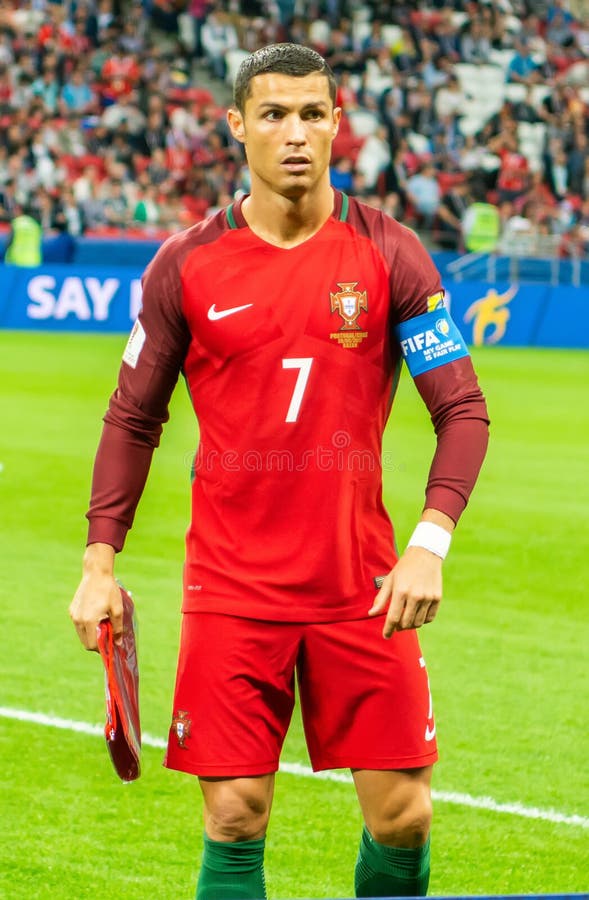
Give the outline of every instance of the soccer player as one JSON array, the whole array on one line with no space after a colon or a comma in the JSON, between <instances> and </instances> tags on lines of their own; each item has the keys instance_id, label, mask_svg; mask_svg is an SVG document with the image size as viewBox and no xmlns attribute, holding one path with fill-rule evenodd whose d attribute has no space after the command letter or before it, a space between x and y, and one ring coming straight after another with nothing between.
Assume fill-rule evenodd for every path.
<instances>
[{"instance_id":1,"label":"soccer player","mask_svg":"<svg viewBox=\"0 0 589 900\"><path fill-rule=\"evenodd\" d=\"M127 344L96 458L82 581L69 610L84 647L95 649L97 623L108 616L121 634L121 602L113 576L114 559L130 528L179 373L184 373L201 430L192 488L192 520L187 534L181 643L166 766L198 775L204 799L204 851L197 889L198 900L265 897L263 853L279 756L293 709L295 676L298 680L307 745L314 769L350 767L365 822L355 874L356 896L425 895L429 878L430 778L437 751L427 672L415 630L435 619L442 595L442 566L456 521L467 503L486 450L487 410L463 341L445 308L439 275L416 235L392 219L330 188L329 154L342 111L334 106L336 83L322 56L303 46L279 43L254 52L239 68L228 123L234 138L244 145L251 174L251 193L204 222L166 240L144 274L143 307ZM399 555L381 496L381 440L404 358L432 418L438 440L426 488L425 508L405 551Z\"/></svg>"}]
</instances>

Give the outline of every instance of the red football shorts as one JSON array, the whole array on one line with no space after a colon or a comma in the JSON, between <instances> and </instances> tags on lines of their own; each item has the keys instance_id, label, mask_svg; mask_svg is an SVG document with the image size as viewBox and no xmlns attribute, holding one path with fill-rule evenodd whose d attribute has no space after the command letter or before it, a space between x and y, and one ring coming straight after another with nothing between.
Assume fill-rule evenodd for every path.
<instances>
[{"instance_id":1,"label":"red football shorts","mask_svg":"<svg viewBox=\"0 0 589 900\"><path fill-rule=\"evenodd\" d=\"M383 617L324 624L274 623L211 613L184 613L172 722L164 764L170 768L208 777L256 776L276 771L295 701L295 673L298 680L303 723L311 762L315 770L335 768L398 769L426 766L437 760L435 731L427 673L415 630L397 633L388 641L382 638Z\"/></svg>"}]
</instances>

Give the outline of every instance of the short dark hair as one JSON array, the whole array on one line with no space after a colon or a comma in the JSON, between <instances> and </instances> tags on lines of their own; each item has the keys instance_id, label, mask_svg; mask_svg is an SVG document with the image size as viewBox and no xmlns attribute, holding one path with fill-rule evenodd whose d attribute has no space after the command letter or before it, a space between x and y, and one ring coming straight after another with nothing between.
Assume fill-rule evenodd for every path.
<instances>
[{"instance_id":1,"label":"short dark hair","mask_svg":"<svg viewBox=\"0 0 589 900\"><path fill-rule=\"evenodd\" d=\"M268 45L256 51L243 60L235 77L233 96L234 104L243 115L246 101L251 94L251 80L258 75L268 73L277 73L297 77L302 77L316 72L325 75L327 79L331 101L335 104L337 85L333 72L322 56L310 48L302 45L290 43L280 43Z\"/></svg>"}]
</instances>

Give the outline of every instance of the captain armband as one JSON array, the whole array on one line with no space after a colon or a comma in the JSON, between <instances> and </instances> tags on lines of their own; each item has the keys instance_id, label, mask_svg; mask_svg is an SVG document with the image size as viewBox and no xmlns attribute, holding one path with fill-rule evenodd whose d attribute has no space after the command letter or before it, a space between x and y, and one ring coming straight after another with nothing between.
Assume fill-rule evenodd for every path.
<instances>
[{"instance_id":1,"label":"captain armband","mask_svg":"<svg viewBox=\"0 0 589 900\"><path fill-rule=\"evenodd\" d=\"M446 309L436 309L400 323L394 330L408 368L413 378L438 367L469 355L464 339Z\"/></svg>"}]
</instances>

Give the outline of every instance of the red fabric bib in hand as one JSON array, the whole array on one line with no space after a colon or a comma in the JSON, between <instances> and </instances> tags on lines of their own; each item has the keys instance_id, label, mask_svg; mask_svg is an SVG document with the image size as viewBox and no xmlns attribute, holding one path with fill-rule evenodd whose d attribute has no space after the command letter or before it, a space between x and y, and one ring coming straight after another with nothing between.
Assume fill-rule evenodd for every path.
<instances>
[{"instance_id":1,"label":"red fabric bib in hand","mask_svg":"<svg viewBox=\"0 0 589 900\"><path fill-rule=\"evenodd\" d=\"M138 779L140 772L141 735L138 692L139 678L135 636L135 609L131 597L124 588L120 586L123 603L123 636L121 644L114 644L112 625L108 619L98 625L98 648L105 667L105 684L106 716L105 735L109 752L116 772L125 783Z\"/></svg>"}]
</instances>

